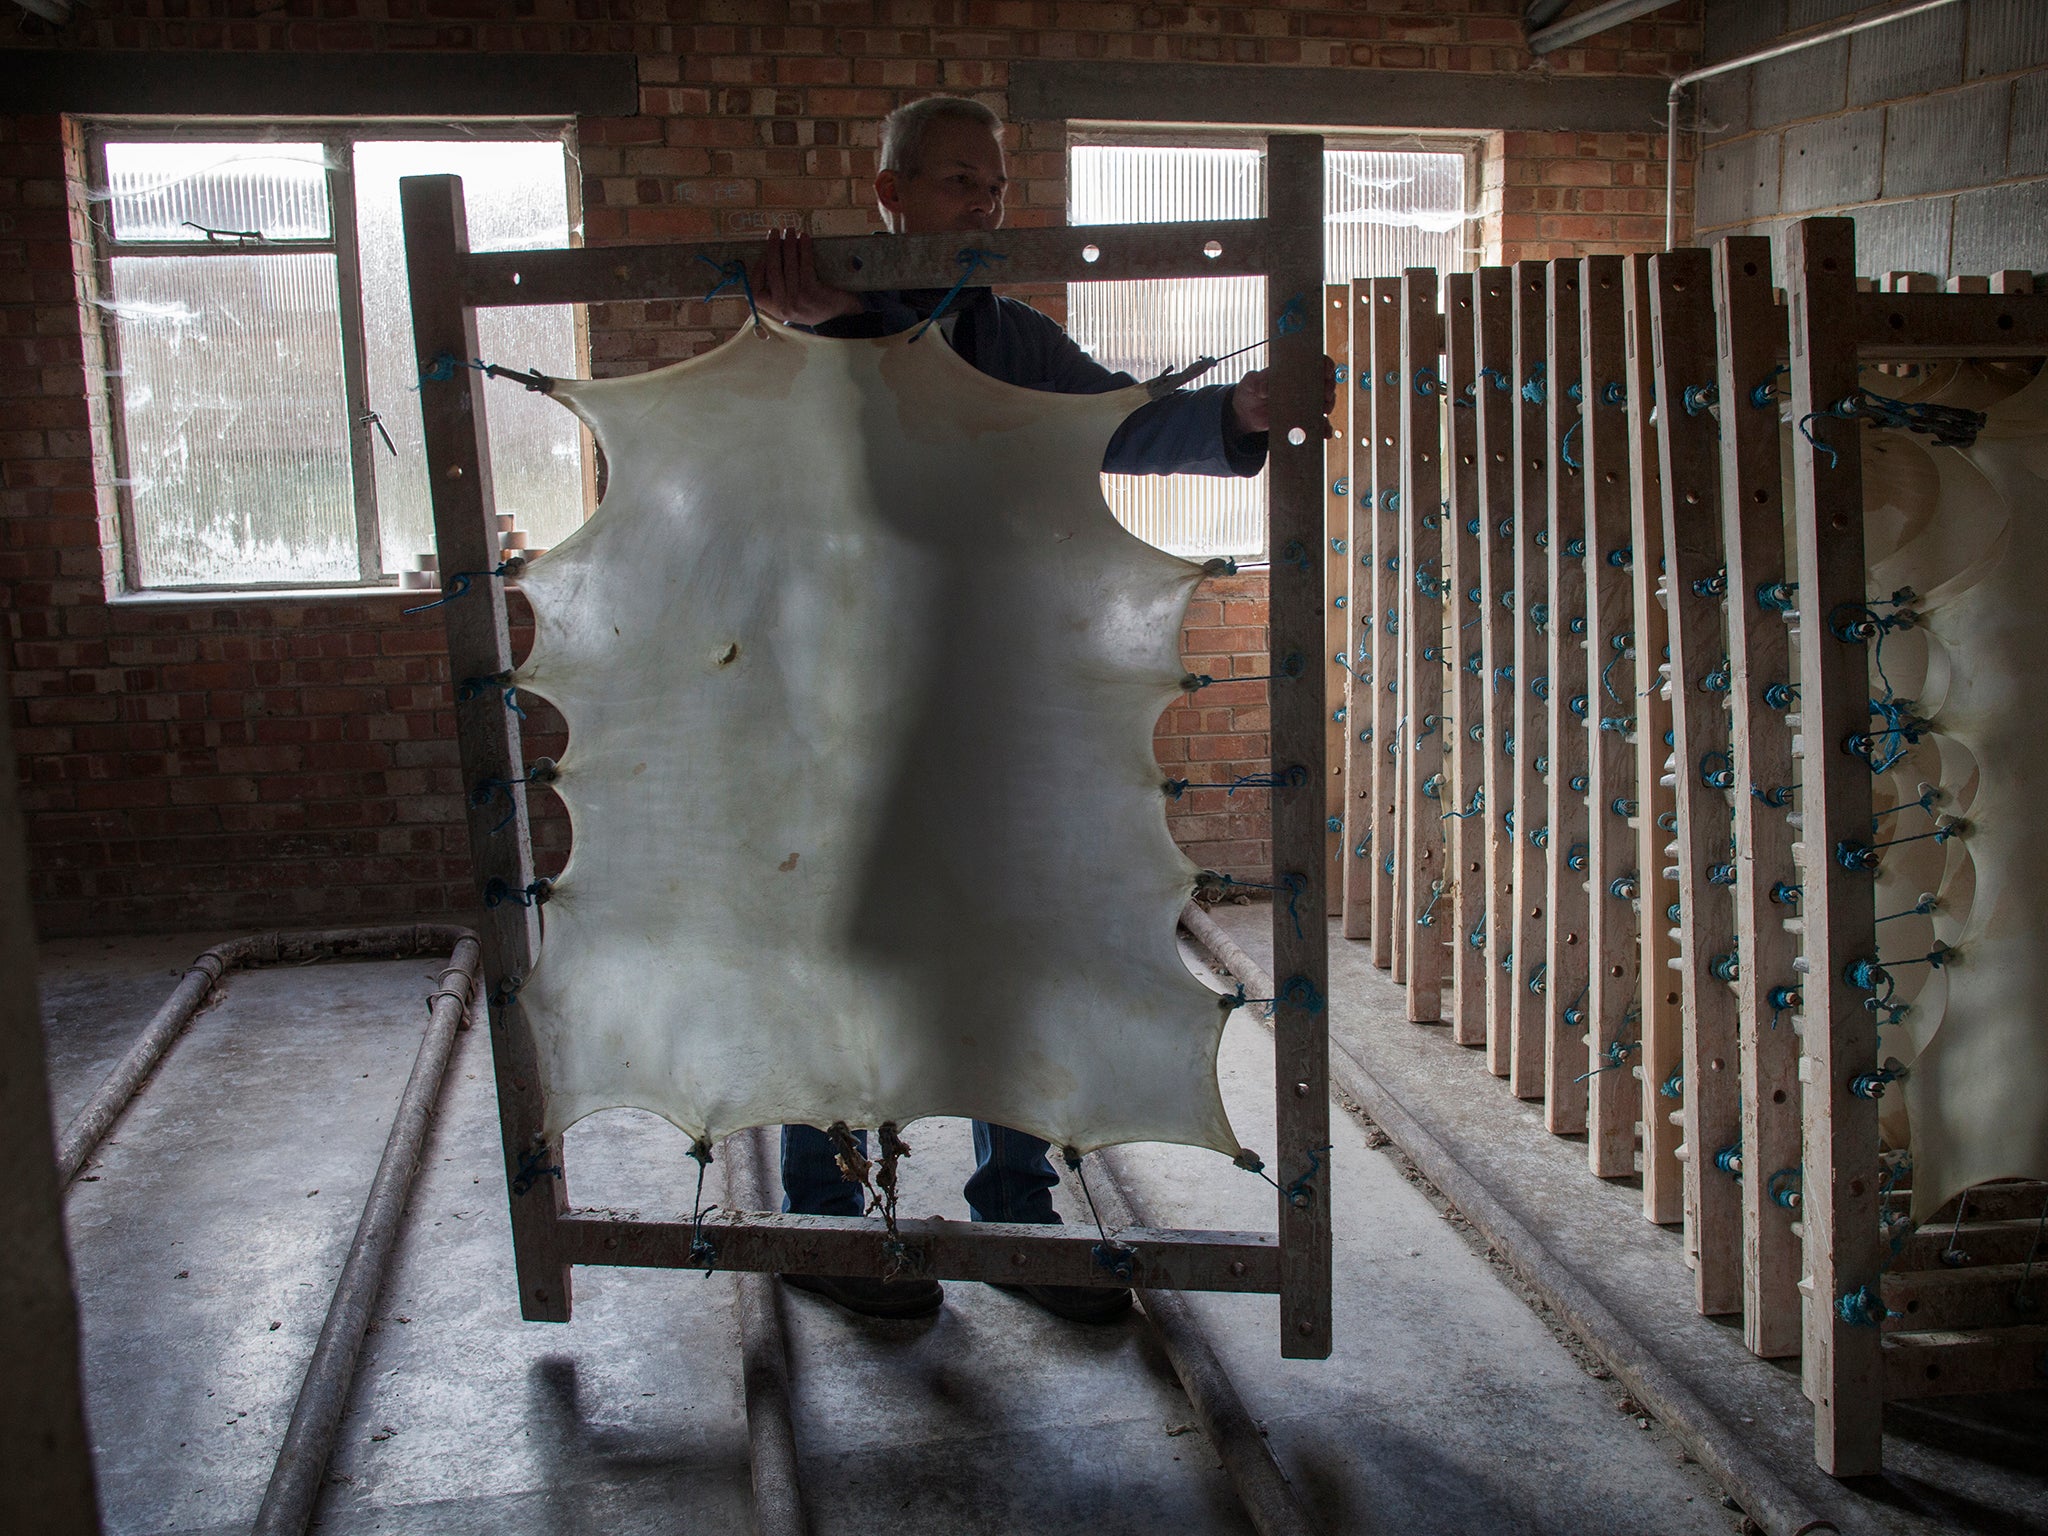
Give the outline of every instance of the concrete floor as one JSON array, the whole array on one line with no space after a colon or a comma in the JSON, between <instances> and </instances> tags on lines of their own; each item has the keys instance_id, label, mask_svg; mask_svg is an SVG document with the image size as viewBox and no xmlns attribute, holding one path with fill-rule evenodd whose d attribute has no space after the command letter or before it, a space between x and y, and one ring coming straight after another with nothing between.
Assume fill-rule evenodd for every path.
<instances>
[{"instance_id":1,"label":"concrete floor","mask_svg":"<svg viewBox=\"0 0 2048 1536\"><path fill-rule=\"evenodd\" d=\"M243 1532L253 1517L415 1047L438 966L423 959L239 974L194 1024L68 1198L102 1506L110 1533ZM522 1324L515 1306L486 1038L462 1035L316 1523L323 1533L729 1533L749 1528L746 1444L728 1276L579 1269L573 1324ZM1619 1387L1588 1372L1354 1116L1336 1116L1337 1347L1329 1362L1281 1362L1270 1299L1201 1296L1199 1313L1285 1469L1330 1532L1729 1533L1736 1521L1669 1436L1624 1411ZM892 1325L850 1318L809 1296L788 1294L799 1444L814 1531L1195 1536L1249 1529L1171 1374L1137 1322L1084 1330L983 1286L954 1284L937 1319ZM58 1123L67 1119L211 935L63 942L44 948L42 977ZM586 1121L569 1138L572 1200L663 1215L686 1213L693 1173L680 1135L652 1117L624 1111ZM1161 1223L1269 1228L1271 1190L1213 1154L1147 1146L1128 1153L1137 1193ZM959 1217L971 1155L964 1123L912 1127L903 1209ZM1271 1143L1270 1037L1240 1012L1227 1036L1220 1070L1227 1103L1247 1144Z\"/></svg>"}]
</instances>

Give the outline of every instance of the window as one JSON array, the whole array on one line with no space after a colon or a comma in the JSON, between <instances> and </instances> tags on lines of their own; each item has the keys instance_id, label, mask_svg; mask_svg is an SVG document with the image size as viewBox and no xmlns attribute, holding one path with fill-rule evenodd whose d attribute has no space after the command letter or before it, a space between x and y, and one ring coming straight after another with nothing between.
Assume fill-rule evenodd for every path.
<instances>
[{"instance_id":1,"label":"window","mask_svg":"<svg viewBox=\"0 0 2048 1536\"><path fill-rule=\"evenodd\" d=\"M330 124L260 130L104 127L92 135L99 319L105 338L127 590L392 585L434 548L398 205L399 177L447 171L462 176L473 250L568 246L572 235L571 172L564 127L496 123L454 139L428 137L420 125L339 130ZM488 397L496 506L536 550L564 537L585 515L585 445L575 419L539 395L499 388ZM478 334L484 357L559 375L578 371L580 318L566 307L481 311Z\"/></svg>"},{"instance_id":2,"label":"window","mask_svg":"<svg viewBox=\"0 0 2048 1536\"><path fill-rule=\"evenodd\" d=\"M1469 149L1448 145L1440 150L1337 148L1325 152L1325 264L1328 282L1394 274L1411 265L1463 271L1472 265L1467 247ZM1221 355L1261 339L1266 325L1263 277L1229 277L1070 284L1069 328L1076 341L1104 364L1144 379L1204 355ZM1263 149L1223 144L1080 143L1069 150L1069 222L1074 225L1258 217L1264 211ZM1263 555L1266 482L1194 476L1106 476L1104 493L1120 521L1141 538L1175 553L1196 557ZM1257 350L1226 361L1199 383L1231 382L1265 361Z\"/></svg>"}]
</instances>

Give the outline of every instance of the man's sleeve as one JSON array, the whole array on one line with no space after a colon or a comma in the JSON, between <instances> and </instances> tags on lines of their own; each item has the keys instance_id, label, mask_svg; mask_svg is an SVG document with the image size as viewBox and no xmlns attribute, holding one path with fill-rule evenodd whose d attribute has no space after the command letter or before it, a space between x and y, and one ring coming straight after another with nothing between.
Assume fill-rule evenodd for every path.
<instances>
[{"instance_id":1,"label":"man's sleeve","mask_svg":"<svg viewBox=\"0 0 2048 1536\"><path fill-rule=\"evenodd\" d=\"M1178 391L1140 407L1118 428L1105 453L1103 471L1121 474L1194 474L1247 477L1260 473L1267 456L1267 434L1233 434L1228 421L1233 384ZM1136 383L1128 373L1109 370L1089 356L1056 322L1022 305L1033 319L1045 387L1061 393L1103 393Z\"/></svg>"},{"instance_id":2,"label":"man's sleeve","mask_svg":"<svg viewBox=\"0 0 2048 1536\"><path fill-rule=\"evenodd\" d=\"M1264 467L1268 445L1267 434L1235 434L1229 426L1229 408L1235 385L1221 385L1178 391L1144 405L1127 418L1110 441L1103 463L1105 472L1123 474L1190 473L1217 476L1254 476Z\"/></svg>"}]
</instances>

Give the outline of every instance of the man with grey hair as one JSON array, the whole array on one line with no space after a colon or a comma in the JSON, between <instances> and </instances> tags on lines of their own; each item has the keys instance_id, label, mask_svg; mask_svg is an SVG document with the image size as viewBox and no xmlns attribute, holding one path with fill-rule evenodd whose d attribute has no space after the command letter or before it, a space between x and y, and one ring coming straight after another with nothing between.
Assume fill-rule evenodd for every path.
<instances>
[{"instance_id":1,"label":"man with grey hair","mask_svg":"<svg viewBox=\"0 0 2048 1536\"><path fill-rule=\"evenodd\" d=\"M960 356L985 374L1025 388L1076 394L1113 392L1137 381L1094 362L1049 316L983 287L942 290L848 293L820 282L808 237L799 231L777 231L753 280L760 308L782 321L834 338L891 336L938 315L937 327ZM900 107L884 121L874 192L884 222L891 233L978 232L1000 228L1009 186L997 115L979 101L935 95ZM1255 370L1235 384L1176 391L1135 410L1108 443L1102 468L1117 473L1251 476L1265 466L1268 411L1265 374ZM964 1189L974 1220L1057 1223L1050 1192L1058 1184L1046 1141L978 1120L973 1126L977 1168ZM817 1215L862 1215L862 1190L842 1176L830 1138L812 1126L783 1127L782 1172L786 1210ZM786 1282L869 1316L914 1318L938 1310L944 1292L931 1278L785 1277ZM1062 1318L1108 1322L1130 1308L1130 1292L1120 1289L1027 1285L1015 1287ZM1334 367L1327 364L1329 402L1334 403Z\"/></svg>"}]
</instances>

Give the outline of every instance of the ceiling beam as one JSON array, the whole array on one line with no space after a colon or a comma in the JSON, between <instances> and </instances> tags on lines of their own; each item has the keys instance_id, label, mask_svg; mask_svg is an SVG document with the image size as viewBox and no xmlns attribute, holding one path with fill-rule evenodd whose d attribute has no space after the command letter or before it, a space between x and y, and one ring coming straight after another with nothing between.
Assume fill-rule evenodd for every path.
<instances>
[{"instance_id":1,"label":"ceiling beam","mask_svg":"<svg viewBox=\"0 0 2048 1536\"><path fill-rule=\"evenodd\" d=\"M1013 119L1172 125L1394 129L1437 131L1560 130L1587 132L1660 132L1668 80L1650 76L1556 76L1532 73L1447 74L1434 71L1245 65L1015 60L1009 67L1009 110Z\"/></svg>"},{"instance_id":2,"label":"ceiling beam","mask_svg":"<svg viewBox=\"0 0 2048 1536\"><path fill-rule=\"evenodd\" d=\"M0 50L0 99L9 111L198 116L626 116L638 111L637 62L633 55L441 53L168 52L48 48Z\"/></svg>"},{"instance_id":3,"label":"ceiling beam","mask_svg":"<svg viewBox=\"0 0 2048 1536\"><path fill-rule=\"evenodd\" d=\"M1577 15L1537 28L1529 34L1528 45L1532 52L1541 55L1567 46L1665 7L1674 0L1606 0Z\"/></svg>"}]
</instances>

